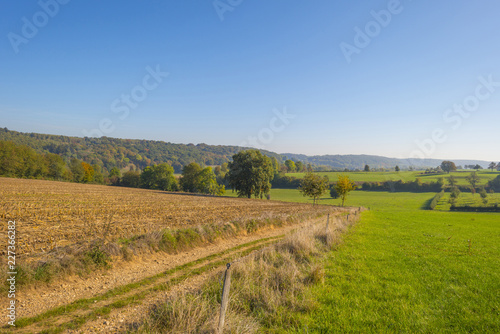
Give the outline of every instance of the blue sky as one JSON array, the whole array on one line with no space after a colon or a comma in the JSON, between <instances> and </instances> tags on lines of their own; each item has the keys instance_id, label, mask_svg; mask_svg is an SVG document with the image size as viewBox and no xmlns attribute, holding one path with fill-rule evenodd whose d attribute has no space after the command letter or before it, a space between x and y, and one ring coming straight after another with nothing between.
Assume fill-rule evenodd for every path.
<instances>
[{"instance_id":1,"label":"blue sky","mask_svg":"<svg viewBox=\"0 0 500 334\"><path fill-rule=\"evenodd\" d=\"M0 11L0 126L19 131L79 136L103 134L112 137L162 140L177 143L199 143L231 145L247 144L281 153L326 154L371 154L404 158L410 157L500 160L500 153L495 149L500 121L500 46L498 42L500 2L492 0L480 1L333 1L319 0L312 2L290 0L150 1L42 0L2 3Z\"/></svg>"}]
</instances>

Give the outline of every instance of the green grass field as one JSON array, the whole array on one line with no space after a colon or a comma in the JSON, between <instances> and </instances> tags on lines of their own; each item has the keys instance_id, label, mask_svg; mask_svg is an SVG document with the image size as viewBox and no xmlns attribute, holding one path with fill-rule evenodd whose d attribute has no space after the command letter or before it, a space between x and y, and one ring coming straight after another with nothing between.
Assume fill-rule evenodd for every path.
<instances>
[{"instance_id":1,"label":"green grass field","mask_svg":"<svg viewBox=\"0 0 500 334\"><path fill-rule=\"evenodd\" d=\"M322 176L328 176L329 180L334 182L337 181L339 174L343 174L348 175L351 180L357 182L382 182L391 180L394 181L400 180L407 181L413 181L417 178L421 178L422 182L428 183L429 182L435 182L444 176L445 180L451 175L457 178L458 184L463 185L468 184L466 177L472 172L469 170L461 170L447 174L446 173L440 174L424 174L420 171L382 172L319 172L318 174ZM485 185L490 180L495 178L500 172L496 171L482 170L478 172L478 174L481 180L480 184ZM287 173L287 176L291 176L299 178L303 178L306 173Z\"/></svg>"},{"instance_id":2,"label":"green grass field","mask_svg":"<svg viewBox=\"0 0 500 334\"><path fill-rule=\"evenodd\" d=\"M277 332L314 333L500 333L500 214L488 213L469 213L422 210L435 194L431 193L398 193L354 191L348 198L346 205L371 207L370 211L363 212L361 220L346 236L343 244L325 260L325 283L309 289L317 304L312 312L289 314L300 330L283 329ZM271 196L273 200L311 202L296 190L272 189ZM339 200L329 199L326 195L319 203L339 205Z\"/></svg>"},{"instance_id":3,"label":"green grass field","mask_svg":"<svg viewBox=\"0 0 500 334\"><path fill-rule=\"evenodd\" d=\"M466 206L466 205L475 207L492 206L496 204L500 205L500 193L488 193L487 199L488 201L486 205L482 202L482 199L479 194L472 195L471 193L461 193L456 203L457 206ZM445 194L438 203L435 209L436 210L449 211L451 204L449 203L450 197L450 193L445 193Z\"/></svg>"}]
</instances>

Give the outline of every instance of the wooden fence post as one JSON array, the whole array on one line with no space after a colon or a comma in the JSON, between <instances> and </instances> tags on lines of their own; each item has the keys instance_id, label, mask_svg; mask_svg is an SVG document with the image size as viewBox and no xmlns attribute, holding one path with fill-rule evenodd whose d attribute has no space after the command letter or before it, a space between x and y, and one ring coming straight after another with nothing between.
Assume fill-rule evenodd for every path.
<instances>
[{"instance_id":1,"label":"wooden fence post","mask_svg":"<svg viewBox=\"0 0 500 334\"><path fill-rule=\"evenodd\" d=\"M329 227L329 219L330 215L329 213L327 217L326 230L326 235L328 235Z\"/></svg>"},{"instance_id":2,"label":"wooden fence post","mask_svg":"<svg viewBox=\"0 0 500 334\"><path fill-rule=\"evenodd\" d=\"M221 305L219 322L218 327L218 334L222 334L223 332L223 328L225 319L225 315L227 308L229 299L229 295L231 279L231 272L230 268L232 264L228 263L227 268L225 272L223 288Z\"/></svg>"}]
</instances>

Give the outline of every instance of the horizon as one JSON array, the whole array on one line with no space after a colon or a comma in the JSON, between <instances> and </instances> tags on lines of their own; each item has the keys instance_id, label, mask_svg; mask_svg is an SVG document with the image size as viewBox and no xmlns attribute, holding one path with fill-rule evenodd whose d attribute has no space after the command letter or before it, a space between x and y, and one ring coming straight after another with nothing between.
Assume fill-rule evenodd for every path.
<instances>
[{"instance_id":1,"label":"horizon","mask_svg":"<svg viewBox=\"0 0 500 334\"><path fill-rule=\"evenodd\" d=\"M374 154L335 154L313 155L309 155L301 153L282 152L268 151L274 153L281 155L293 154L296 155L304 155L308 157L336 156L369 156L385 158L394 159L405 160L409 160L414 158L400 158L387 156L383 156ZM425 159L439 160L446 161L444 160L455 161L481 161L486 163L495 162L497 161L492 160L475 159L463 158L450 159L432 158L427 158ZM234 145L215 145L204 143L182 143L170 142L162 140L153 140L156 141L178 145L198 145L221 146L233 146L240 147L242 146ZM124 138L110 137L104 136L110 138L122 140L144 140L146 141L150 139L138 138ZM60 136L60 134L40 133L32 132L37 134L46 135ZM10 129L7 128L8 131L13 131L23 133L27 133L19 131ZM68 137L85 138L81 136L70 136ZM241 147L243 148L250 148L252 147ZM0 128L5 128L5 127L0 126ZM415 158L416 160L421 159L419 158Z\"/></svg>"},{"instance_id":2,"label":"horizon","mask_svg":"<svg viewBox=\"0 0 500 334\"><path fill-rule=\"evenodd\" d=\"M496 17L500 4L491 0L478 3L458 3L450 1L432 3L390 0L355 3L332 3L325 1L313 4L280 0L272 3L261 1L249 2L167 3L122 1L119 6L110 3L44 0L30 3L7 3L0 15L2 74L0 97L0 114L4 126L15 131L82 137L106 137L197 144L252 147L282 154L327 155L370 155L399 159L420 158L424 159L500 161L500 155L490 149L496 138L500 101L500 46L490 41L500 27Z\"/></svg>"}]
</instances>

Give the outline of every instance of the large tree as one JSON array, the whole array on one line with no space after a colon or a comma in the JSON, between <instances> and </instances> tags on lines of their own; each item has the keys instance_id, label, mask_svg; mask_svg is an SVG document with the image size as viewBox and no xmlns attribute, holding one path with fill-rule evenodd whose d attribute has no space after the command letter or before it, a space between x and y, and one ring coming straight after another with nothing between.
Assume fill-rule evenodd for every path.
<instances>
[{"instance_id":1,"label":"large tree","mask_svg":"<svg viewBox=\"0 0 500 334\"><path fill-rule=\"evenodd\" d=\"M497 166L495 162L491 162L488 167L490 169L493 171Z\"/></svg>"},{"instance_id":2,"label":"large tree","mask_svg":"<svg viewBox=\"0 0 500 334\"><path fill-rule=\"evenodd\" d=\"M178 190L177 180L174 176L174 171L173 167L166 163L162 163L162 164L150 166L145 168L140 177L141 181L141 186L145 188L152 189L162 190L167 191L174 191Z\"/></svg>"},{"instance_id":3,"label":"large tree","mask_svg":"<svg viewBox=\"0 0 500 334\"><path fill-rule=\"evenodd\" d=\"M313 199L313 206L316 202L327 190L329 186L329 181L327 176L322 177L309 171L301 181L301 185L298 190L305 196L312 197Z\"/></svg>"},{"instance_id":4,"label":"large tree","mask_svg":"<svg viewBox=\"0 0 500 334\"><path fill-rule=\"evenodd\" d=\"M350 180L349 176L340 174L338 176L338 181L335 187L338 193L342 200L342 206L344 206L345 201L347 197L350 192L351 191L356 189L356 187L355 183Z\"/></svg>"},{"instance_id":5,"label":"large tree","mask_svg":"<svg viewBox=\"0 0 500 334\"><path fill-rule=\"evenodd\" d=\"M454 162L450 161L443 161L440 166L443 171L447 173L449 173L452 171L456 171L457 169L457 168Z\"/></svg>"},{"instance_id":6,"label":"large tree","mask_svg":"<svg viewBox=\"0 0 500 334\"><path fill-rule=\"evenodd\" d=\"M229 163L229 171L227 175L229 186L237 191L239 197L248 197L263 198L263 196L268 194L271 188L271 184L274 174L273 167L271 159L265 156L259 150L246 150L233 155L233 161Z\"/></svg>"},{"instance_id":7,"label":"large tree","mask_svg":"<svg viewBox=\"0 0 500 334\"><path fill-rule=\"evenodd\" d=\"M364 171L367 172L371 171L370 170L369 164L368 166L367 163L364 167Z\"/></svg>"},{"instance_id":8,"label":"large tree","mask_svg":"<svg viewBox=\"0 0 500 334\"><path fill-rule=\"evenodd\" d=\"M201 166L195 162L193 162L183 167L182 172L182 176L180 180L180 185L183 191L190 192L198 192L199 183L198 178L199 174L202 170Z\"/></svg>"}]
</instances>

